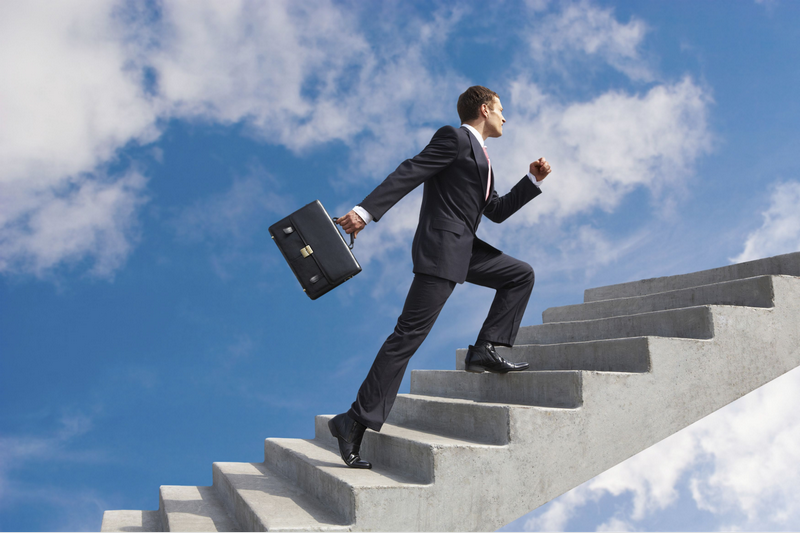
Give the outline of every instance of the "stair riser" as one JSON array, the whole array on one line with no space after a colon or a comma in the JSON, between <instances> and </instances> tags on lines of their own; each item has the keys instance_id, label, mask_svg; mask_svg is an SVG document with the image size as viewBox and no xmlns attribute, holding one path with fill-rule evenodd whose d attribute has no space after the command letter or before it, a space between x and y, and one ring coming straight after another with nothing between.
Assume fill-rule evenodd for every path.
<instances>
[{"instance_id":1,"label":"stair riser","mask_svg":"<svg viewBox=\"0 0 800 533\"><path fill-rule=\"evenodd\" d=\"M315 497L325 506L342 519L346 523L352 523L355 519L355 497L352 487L330 475L322 468L316 467L340 466L331 464L315 465L304 460L296 454L277 444L271 439L265 439L265 465L279 472L296 483L298 487ZM340 465L346 468L344 464Z\"/></svg>"},{"instance_id":2,"label":"stair riser","mask_svg":"<svg viewBox=\"0 0 800 533\"><path fill-rule=\"evenodd\" d=\"M146 531L159 532L164 530L162 526L160 511L123 510L119 511L108 510L104 512L101 527L101 532L124 531Z\"/></svg>"},{"instance_id":3,"label":"stair riser","mask_svg":"<svg viewBox=\"0 0 800 533\"><path fill-rule=\"evenodd\" d=\"M543 313L543 322L547 323L589 320L644 313L704 305L728 305L758 307L772 307L774 303L774 295L771 277L765 276L753 278L643 296L602 301L547 309Z\"/></svg>"},{"instance_id":4,"label":"stair riser","mask_svg":"<svg viewBox=\"0 0 800 533\"><path fill-rule=\"evenodd\" d=\"M231 484L228 478L220 471L218 466L215 463L212 468L213 485L220 496L228 512L236 521L244 531L268 531L265 526L254 512L252 508L244 501L239 493Z\"/></svg>"},{"instance_id":5,"label":"stair riser","mask_svg":"<svg viewBox=\"0 0 800 533\"><path fill-rule=\"evenodd\" d=\"M167 531L230 531L238 529L226 509L223 501L213 487L171 486L161 486L159 492L160 508L162 523Z\"/></svg>"},{"instance_id":6,"label":"stair riser","mask_svg":"<svg viewBox=\"0 0 800 533\"><path fill-rule=\"evenodd\" d=\"M589 289L584 292L584 302L589 302L619 298L625 298L688 288L722 282L767 275L777 275L800 276L800 252L788 254L683 275L655 278Z\"/></svg>"},{"instance_id":7,"label":"stair riser","mask_svg":"<svg viewBox=\"0 0 800 533\"><path fill-rule=\"evenodd\" d=\"M165 507L165 503L161 493L161 488L159 488L159 507L157 511L159 515L159 520L163 529L163 531L167 532L172 531L170 527L169 518Z\"/></svg>"},{"instance_id":8,"label":"stair riser","mask_svg":"<svg viewBox=\"0 0 800 533\"><path fill-rule=\"evenodd\" d=\"M498 354L510 361L530 363L529 371L546 371L551 370L564 371L575 370L629 372L647 372L650 368L648 340L645 336L631 338L548 345L518 345L511 348L497 347ZM467 349L458 349L456 355L456 370L464 370Z\"/></svg>"},{"instance_id":9,"label":"stair riser","mask_svg":"<svg viewBox=\"0 0 800 533\"><path fill-rule=\"evenodd\" d=\"M418 442L408 440L389 435L368 430L365 433L361 448L361 455L376 467L404 473L409 478L420 484L425 484L433 482L434 476L434 453L431 446ZM332 418L329 414L315 417L315 429L316 439L329 447L338 451L338 442L331 434L328 427L328 421Z\"/></svg>"},{"instance_id":10,"label":"stair riser","mask_svg":"<svg viewBox=\"0 0 800 533\"><path fill-rule=\"evenodd\" d=\"M505 406L487 405L467 403L451 403L438 401L434 398L418 398L399 394L387 422L392 424L450 437L468 440L484 444L503 445L509 443L509 408Z\"/></svg>"},{"instance_id":11,"label":"stair riser","mask_svg":"<svg viewBox=\"0 0 800 533\"><path fill-rule=\"evenodd\" d=\"M706 307L689 308L636 315L586 321L546 324L521 328L515 342L516 345L531 344L550 344L633 337L652 336L704 339L713 338L713 326L710 309Z\"/></svg>"},{"instance_id":12,"label":"stair riser","mask_svg":"<svg viewBox=\"0 0 800 533\"><path fill-rule=\"evenodd\" d=\"M505 374L497 374L485 373L479 374L455 371L412 371L411 380L411 393L415 394L466 399L474 401L563 408L577 408L582 404L581 389L581 372L517 372Z\"/></svg>"}]
</instances>

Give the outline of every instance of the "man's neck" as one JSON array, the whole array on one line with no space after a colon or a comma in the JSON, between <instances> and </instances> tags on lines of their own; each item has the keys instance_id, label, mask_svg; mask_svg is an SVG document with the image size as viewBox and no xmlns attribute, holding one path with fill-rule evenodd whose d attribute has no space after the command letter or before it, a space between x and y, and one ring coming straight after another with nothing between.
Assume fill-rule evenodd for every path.
<instances>
[{"instance_id":1,"label":"man's neck","mask_svg":"<svg viewBox=\"0 0 800 533\"><path fill-rule=\"evenodd\" d=\"M483 140L485 142L487 135L484 134L484 123L482 122L477 122L469 123L471 122L467 122L463 124L473 128Z\"/></svg>"}]
</instances>

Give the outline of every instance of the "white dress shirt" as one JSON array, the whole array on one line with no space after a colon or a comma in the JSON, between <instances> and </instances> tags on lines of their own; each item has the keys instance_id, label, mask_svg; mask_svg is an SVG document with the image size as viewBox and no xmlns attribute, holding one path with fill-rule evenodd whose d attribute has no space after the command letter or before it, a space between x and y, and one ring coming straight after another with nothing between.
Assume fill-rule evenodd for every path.
<instances>
[{"instance_id":1,"label":"white dress shirt","mask_svg":"<svg viewBox=\"0 0 800 533\"><path fill-rule=\"evenodd\" d=\"M372 215L359 205L353 208L353 211L367 224L374 220L373 219ZM468 124L462 124L467 130L473 134L483 148L485 148L485 144L484 140L477 130L472 126ZM527 176L537 187L541 188L540 182L528 171Z\"/></svg>"}]
</instances>

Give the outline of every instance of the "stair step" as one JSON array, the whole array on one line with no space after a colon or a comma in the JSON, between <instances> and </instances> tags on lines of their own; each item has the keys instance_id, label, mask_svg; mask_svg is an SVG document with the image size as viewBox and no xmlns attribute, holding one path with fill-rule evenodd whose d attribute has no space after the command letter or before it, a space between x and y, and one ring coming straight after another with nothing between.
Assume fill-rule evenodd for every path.
<instances>
[{"instance_id":1,"label":"stair step","mask_svg":"<svg viewBox=\"0 0 800 533\"><path fill-rule=\"evenodd\" d=\"M169 531L223 531L241 531L228 514L222 501L216 493L213 487L193 486L161 486L160 491L160 508L164 530Z\"/></svg>"},{"instance_id":2,"label":"stair step","mask_svg":"<svg viewBox=\"0 0 800 533\"><path fill-rule=\"evenodd\" d=\"M136 532L151 532L162 531L161 518L160 511L140 510L109 510L104 512L101 528L101 532L113 532L117 531Z\"/></svg>"},{"instance_id":3,"label":"stair step","mask_svg":"<svg viewBox=\"0 0 800 533\"><path fill-rule=\"evenodd\" d=\"M772 308L774 304L774 293L771 275L757 277L645 295L550 308L545 310L542 315L544 323L575 321L579 321L628 315L703 305L727 305Z\"/></svg>"},{"instance_id":4,"label":"stair step","mask_svg":"<svg viewBox=\"0 0 800 533\"><path fill-rule=\"evenodd\" d=\"M654 278L589 289L584 292L584 302L589 302L628 297L639 296L740 279L768 275L779 275L800 276L800 252L787 254L681 275Z\"/></svg>"},{"instance_id":5,"label":"stair step","mask_svg":"<svg viewBox=\"0 0 800 533\"><path fill-rule=\"evenodd\" d=\"M631 337L627 338L554 344L528 345L518 345L511 348L496 347L498 354L509 361L530 363L529 371L552 370L576 370L618 372L647 372L650 368L649 344L647 337ZM456 370L464 370L467 349L458 349L456 353Z\"/></svg>"},{"instance_id":6,"label":"stair step","mask_svg":"<svg viewBox=\"0 0 800 533\"><path fill-rule=\"evenodd\" d=\"M509 405L478 403L472 400L410 394L399 394L387 422L394 425L486 445L504 445L509 443L510 426Z\"/></svg>"},{"instance_id":7,"label":"stair step","mask_svg":"<svg viewBox=\"0 0 800 533\"><path fill-rule=\"evenodd\" d=\"M467 440L443 436L423 431L393 425L386 422L379 432L369 431L365 433L361 448L361 455L375 466L405 473L410 478L421 484L434 483L434 472L435 454L445 450L457 448L475 451L496 449L496 446L477 443ZM331 435L327 423L335 415L319 415L315 420L316 440L338 453L338 441Z\"/></svg>"},{"instance_id":8,"label":"stair step","mask_svg":"<svg viewBox=\"0 0 800 533\"><path fill-rule=\"evenodd\" d=\"M219 462L213 464L214 486L221 495L226 507L245 531L267 531L271 530L292 531L349 531L350 527L332 512L283 476L274 472L261 463L243 463Z\"/></svg>"},{"instance_id":9,"label":"stair step","mask_svg":"<svg viewBox=\"0 0 800 533\"><path fill-rule=\"evenodd\" d=\"M713 320L709 306L692 307L617 317L571 322L558 322L520 328L515 345L534 344L550 344L633 337L651 336L708 339L713 338Z\"/></svg>"},{"instance_id":10,"label":"stair step","mask_svg":"<svg viewBox=\"0 0 800 533\"><path fill-rule=\"evenodd\" d=\"M424 485L404 474L379 467L374 467L370 470L349 468L343 462L338 452L313 440L273 438L265 440L265 465L285 476L302 490L318 499L322 505L332 510L337 518L343 523L351 524L356 520L355 508L371 507L397 500L399 506L405 497L415 502L409 505L420 505L416 500L422 501L422 493L419 489L426 489L430 485Z\"/></svg>"},{"instance_id":11,"label":"stair step","mask_svg":"<svg viewBox=\"0 0 800 533\"><path fill-rule=\"evenodd\" d=\"M486 402L560 408L576 408L582 405L581 380L581 372L571 371L554 371L514 372L506 374L484 373L472 373L460 371L434 370L413 370L411 374L411 390L413 394L467 399L482 402Z\"/></svg>"}]
</instances>

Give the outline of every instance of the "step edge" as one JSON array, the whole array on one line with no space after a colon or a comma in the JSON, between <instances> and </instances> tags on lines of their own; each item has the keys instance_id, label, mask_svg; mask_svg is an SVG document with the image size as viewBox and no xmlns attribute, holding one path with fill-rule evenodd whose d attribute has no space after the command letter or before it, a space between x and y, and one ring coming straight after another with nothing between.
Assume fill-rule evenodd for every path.
<instances>
[{"instance_id":1,"label":"step edge","mask_svg":"<svg viewBox=\"0 0 800 533\"><path fill-rule=\"evenodd\" d=\"M774 263L778 272L773 272L757 275L785 275L798 277L798 274L788 274L785 272L793 270L791 267L792 260L796 260L800 259L800 252L792 252L784 254L718 267L693 272L689 272L681 274L655 277L638 280L634 280L591 288L584 290L584 302L605 300L607 298L599 298L595 299L592 295L600 292L609 292L608 289L615 288L631 287L637 284L654 284L660 280L688 278L692 276L709 276L716 272L721 273L739 268L757 268L759 263L767 264ZM757 276L746 276L741 278L735 277L729 278L724 281L730 281L740 279L744 279Z\"/></svg>"},{"instance_id":2,"label":"step edge","mask_svg":"<svg viewBox=\"0 0 800 533\"><path fill-rule=\"evenodd\" d=\"M770 286L772 286L771 280L778 275L761 275L750 277L737 279L714 283L676 289L640 295L613 298L559 306L549 307L542 312L544 323L561 323L559 322L547 322L544 315L553 314L555 310L564 309L575 309L583 307L599 307L604 304L619 302L639 300L677 293L692 291L698 289L723 285L744 284L754 283L766 279L770 280ZM602 318L613 318L619 316L630 316L652 312L668 311L698 306L684 306L656 311L650 311L642 313L634 313L618 315ZM731 305L738 307L770 308L774 307L774 294L772 305L746 305L724 304L699 304L702 305Z\"/></svg>"}]
</instances>

